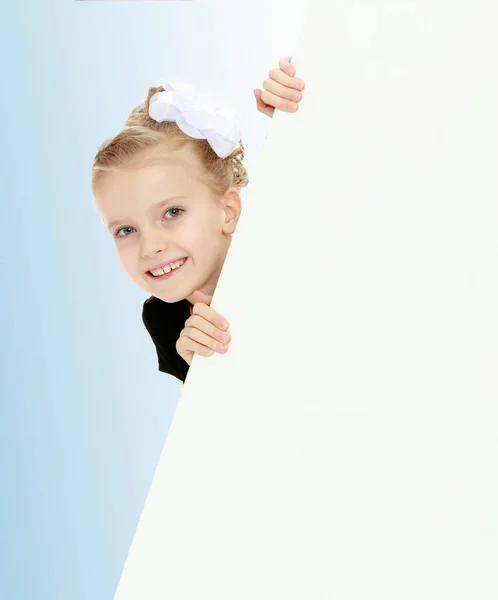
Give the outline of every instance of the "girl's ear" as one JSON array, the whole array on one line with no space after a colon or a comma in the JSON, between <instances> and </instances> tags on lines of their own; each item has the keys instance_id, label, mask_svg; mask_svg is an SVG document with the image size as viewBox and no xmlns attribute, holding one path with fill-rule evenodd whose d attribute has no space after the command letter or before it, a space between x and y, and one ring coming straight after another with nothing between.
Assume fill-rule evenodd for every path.
<instances>
[{"instance_id":1,"label":"girl's ear","mask_svg":"<svg viewBox=\"0 0 498 600\"><path fill-rule=\"evenodd\" d=\"M235 188L231 188L226 191L221 200L224 210L223 234L230 235L234 233L241 213L242 207L241 199L239 191Z\"/></svg>"}]
</instances>

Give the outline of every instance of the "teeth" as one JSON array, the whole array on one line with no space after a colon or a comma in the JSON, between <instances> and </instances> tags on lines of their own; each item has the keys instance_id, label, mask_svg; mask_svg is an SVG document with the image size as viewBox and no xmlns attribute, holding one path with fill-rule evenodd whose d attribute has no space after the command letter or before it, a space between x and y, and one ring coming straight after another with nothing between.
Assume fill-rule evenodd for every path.
<instances>
[{"instance_id":1,"label":"teeth","mask_svg":"<svg viewBox=\"0 0 498 600\"><path fill-rule=\"evenodd\" d=\"M181 260L174 263L170 263L170 264L162 268L156 269L154 269L150 271L154 276L158 276L169 273L170 271L175 269L182 265L185 261L186 260Z\"/></svg>"}]
</instances>

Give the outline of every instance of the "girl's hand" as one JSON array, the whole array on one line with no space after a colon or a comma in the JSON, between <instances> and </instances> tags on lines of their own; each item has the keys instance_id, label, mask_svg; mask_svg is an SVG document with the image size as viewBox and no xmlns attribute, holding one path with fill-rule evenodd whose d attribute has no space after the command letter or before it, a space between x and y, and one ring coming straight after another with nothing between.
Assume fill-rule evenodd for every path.
<instances>
[{"instance_id":1,"label":"girl's hand","mask_svg":"<svg viewBox=\"0 0 498 600\"><path fill-rule=\"evenodd\" d=\"M263 85L264 91L255 88L254 93L258 111L272 118L276 107L285 112L296 112L298 109L298 104L302 97L301 91L304 89L304 81L295 77L295 68L291 63L292 57L282 57L279 62L279 68L269 70L269 78L263 81Z\"/></svg>"},{"instance_id":2,"label":"girl's hand","mask_svg":"<svg viewBox=\"0 0 498 600\"><path fill-rule=\"evenodd\" d=\"M213 310L210 306L212 297L202 293L196 290L193 295L196 301L193 307L192 315L185 321L185 327L181 332L176 344L177 351L188 364L191 364L194 353L200 354L204 356L212 356L214 352L225 353L228 349L228 345L231 339L230 335L227 331L229 327L228 321Z\"/></svg>"}]
</instances>

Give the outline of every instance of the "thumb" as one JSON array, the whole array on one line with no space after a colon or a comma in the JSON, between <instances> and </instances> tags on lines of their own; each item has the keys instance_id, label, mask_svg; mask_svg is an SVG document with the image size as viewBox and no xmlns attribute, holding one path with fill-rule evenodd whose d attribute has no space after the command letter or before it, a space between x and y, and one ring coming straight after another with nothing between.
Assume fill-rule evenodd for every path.
<instances>
[{"instance_id":1,"label":"thumb","mask_svg":"<svg viewBox=\"0 0 498 600\"><path fill-rule=\"evenodd\" d=\"M212 300L212 296L205 294L202 292L198 290L197 290L191 295L191 299L194 305L195 304L199 302L209 305L210 305Z\"/></svg>"},{"instance_id":2,"label":"thumb","mask_svg":"<svg viewBox=\"0 0 498 600\"><path fill-rule=\"evenodd\" d=\"M253 92L256 100L257 110L262 113L272 118L275 108L272 106L265 103L262 99L262 90L258 89L254 89Z\"/></svg>"}]
</instances>

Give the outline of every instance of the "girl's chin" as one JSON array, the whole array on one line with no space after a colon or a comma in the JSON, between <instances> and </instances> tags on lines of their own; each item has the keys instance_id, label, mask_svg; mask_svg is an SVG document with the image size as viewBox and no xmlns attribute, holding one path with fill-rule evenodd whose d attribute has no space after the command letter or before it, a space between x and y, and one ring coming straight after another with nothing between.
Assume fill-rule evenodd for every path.
<instances>
[{"instance_id":1,"label":"girl's chin","mask_svg":"<svg viewBox=\"0 0 498 600\"><path fill-rule=\"evenodd\" d=\"M175 303L180 302L187 299L192 296L192 295L197 288L193 289L187 288L175 290L149 290L150 293L164 302L169 303Z\"/></svg>"},{"instance_id":2,"label":"girl's chin","mask_svg":"<svg viewBox=\"0 0 498 600\"><path fill-rule=\"evenodd\" d=\"M181 301L185 299L187 295L180 293L177 294L173 293L161 293L156 290L150 293L164 302L169 303L176 303Z\"/></svg>"}]
</instances>

